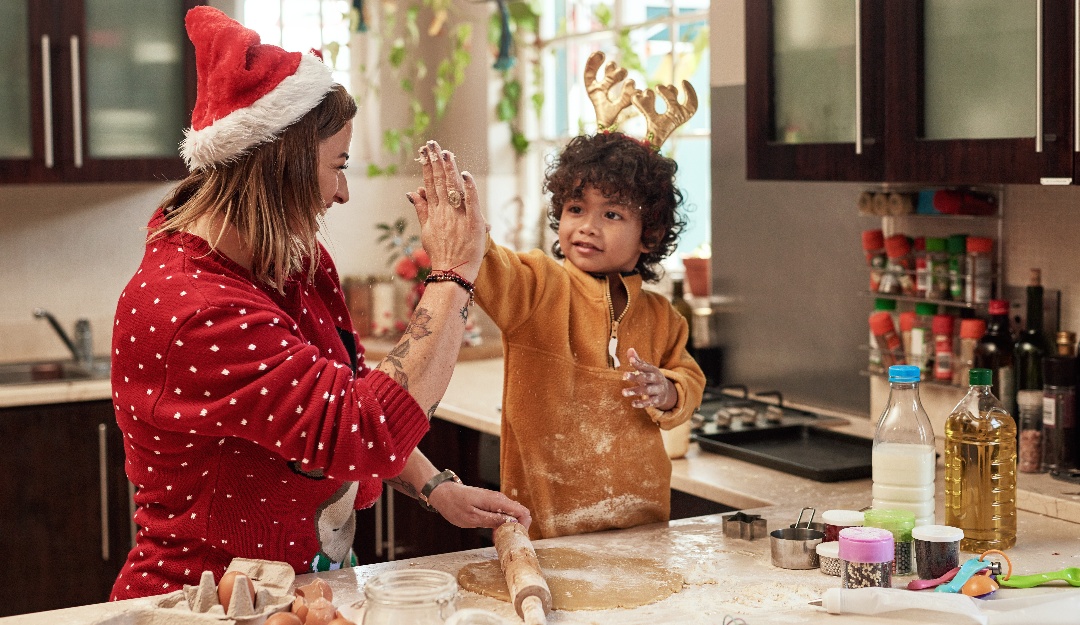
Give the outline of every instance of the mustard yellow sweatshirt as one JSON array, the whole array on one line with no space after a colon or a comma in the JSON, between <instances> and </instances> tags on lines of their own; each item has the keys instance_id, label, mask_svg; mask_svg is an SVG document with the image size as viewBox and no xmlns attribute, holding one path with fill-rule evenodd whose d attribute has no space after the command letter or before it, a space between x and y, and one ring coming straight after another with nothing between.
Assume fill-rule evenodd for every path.
<instances>
[{"instance_id":1,"label":"mustard yellow sweatshirt","mask_svg":"<svg viewBox=\"0 0 1080 625\"><path fill-rule=\"evenodd\" d=\"M630 299L623 313L617 320L611 306L607 279L584 273L568 261L558 262L538 250L519 254L488 241L486 255L476 282L476 301L501 329L505 360L501 434L501 491L529 508L534 518L529 537L536 539L633 526L670 519L670 463L659 431L684 423L700 405L705 376L685 349L688 332L687 323L663 296L643 289L640 275L622 277ZM642 358L661 369L678 390L678 402L671 411L633 408L622 394L624 373L634 370L625 357L632 346Z\"/></svg>"}]
</instances>

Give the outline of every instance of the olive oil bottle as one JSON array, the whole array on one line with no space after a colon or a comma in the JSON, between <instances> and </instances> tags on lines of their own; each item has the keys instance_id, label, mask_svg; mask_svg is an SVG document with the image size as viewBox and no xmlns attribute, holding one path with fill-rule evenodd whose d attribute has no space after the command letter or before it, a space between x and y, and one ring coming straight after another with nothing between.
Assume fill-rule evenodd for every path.
<instances>
[{"instance_id":1,"label":"olive oil bottle","mask_svg":"<svg viewBox=\"0 0 1080 625\"><path fill-rule=\"evenodd\" d=\"M954 409L945 424L945 525L961 528L965 534L959 547L964 551L977 553L990 549L1008 549L1016 542L1016 426L1013 418L991 392L991 370L976 368L969 372L969 391Z\"/></svg>"}]
</instances>

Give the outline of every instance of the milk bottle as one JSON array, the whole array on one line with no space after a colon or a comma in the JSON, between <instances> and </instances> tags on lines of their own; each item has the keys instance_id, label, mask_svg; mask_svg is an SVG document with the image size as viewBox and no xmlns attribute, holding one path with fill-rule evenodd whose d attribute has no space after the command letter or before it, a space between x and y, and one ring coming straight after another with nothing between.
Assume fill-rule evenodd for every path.
<instances>
[{"instance_id":1,"label":"milk bottle","mask_svg":"<svg viewBox=\"0 0 1080 625\"><path fill-rule=\"evenodd\" d=\"M890 394L886 405L879 419L872 449L872 507L878 509L899 509L915 513L916 526L935 524L935 472L936 464L933 432L927 415L921 403L918 388L920 380L919 367L910 365L893 365L889 369Z\"/></svg>"}]
</instances>

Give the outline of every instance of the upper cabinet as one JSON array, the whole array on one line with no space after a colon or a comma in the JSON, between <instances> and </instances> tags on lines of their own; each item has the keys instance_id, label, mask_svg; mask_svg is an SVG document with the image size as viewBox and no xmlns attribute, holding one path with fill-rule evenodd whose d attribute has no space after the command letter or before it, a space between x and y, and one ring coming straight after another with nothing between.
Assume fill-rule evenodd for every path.
<instances>
[{"instance_id":1,"label":"upper cabinet","mask_svg":"<svg viewBox=\"0 0 1080 625\"><path fill-rule=\"evenodd\" d=\"M939 184L1018 183L1067 183L1073 179L1074 151L1078 147L1073 96L1077 87L1074 9L1073 0L888 0L774 0L746 3L748 178L758 179L915 182Z\"/></svg>"},{"instance_id":2,"label":"upper cabinet","mask_svg":"<svg viewBox=\"0 0 1080 625\"><path fill-rule=\"evenodd\" d=\"M192 0L13 0L0 3L0 84L6 85L0 92L0 183L34 183L162 180L180 178L187 172L177 150L195 102L195 53L183 30L186 10L202 2Z\"/></svg>"}]
</instances>

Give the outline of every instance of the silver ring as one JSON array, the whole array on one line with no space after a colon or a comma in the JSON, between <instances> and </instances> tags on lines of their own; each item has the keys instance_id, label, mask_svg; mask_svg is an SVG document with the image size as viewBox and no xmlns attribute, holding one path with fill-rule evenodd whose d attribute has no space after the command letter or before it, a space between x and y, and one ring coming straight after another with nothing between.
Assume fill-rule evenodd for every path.
<instances>
[{"instance_id":1,"label":"silver ring","mask_svg":"<svg viewBox=\"0 0 1080 625\"><path fill-rule=\"evenodd\" d=\"M457 208L461 205L462 199L461 194L455 189L450 189L447 194L447 198L450 204L453 208Z\"/></svg>"}]
</instances>

